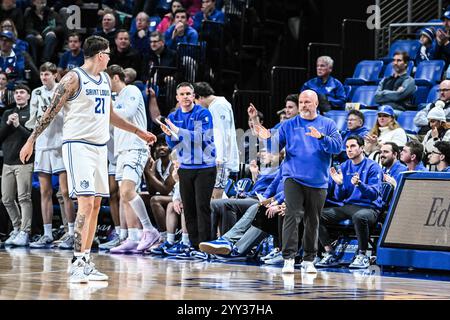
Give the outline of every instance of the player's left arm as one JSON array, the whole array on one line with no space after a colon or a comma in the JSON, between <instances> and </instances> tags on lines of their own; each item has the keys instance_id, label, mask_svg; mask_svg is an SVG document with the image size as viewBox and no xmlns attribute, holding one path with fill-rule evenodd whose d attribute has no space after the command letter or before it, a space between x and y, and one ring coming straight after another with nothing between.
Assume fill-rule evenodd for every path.
<instances>
[{"instance_id":1,"label":"player's left arm","mask_svg":"<svg viewBox=\"0 0 450 320\"><path fill-rule=\"evenodd\" d=\"M151 133L141 129L130 122L124 119L115 113L113 107L111 102L110 109L110 124L121 129L135 134L139 137L145 141L150 144L152 144L157 141L156 140L156 136Z\"/></svg>"}]
</instances>

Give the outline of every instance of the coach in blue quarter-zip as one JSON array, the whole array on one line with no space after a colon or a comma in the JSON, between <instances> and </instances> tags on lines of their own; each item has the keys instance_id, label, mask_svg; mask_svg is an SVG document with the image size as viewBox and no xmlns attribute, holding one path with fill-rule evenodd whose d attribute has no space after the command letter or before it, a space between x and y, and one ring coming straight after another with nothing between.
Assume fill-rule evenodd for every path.
<instances>
[{"instance_id":1,"label":"coach in blue quarter-zip","mask_svg":"<svg viewBox=\"0 0 450 320\"><path fill-rule=\"evenodd\" d=\"M294 258L298 250L298 225L303 218L304 228L303 246L304 250L302 268L308 273L317 273L313 263L317 253L318 244L319 217L326 198L332 154L337 154L341 151L342 139L333 120L323 117L317 113L318 103L318 96L313 90L304 90L299 97L299 115L283 122L277 131L272 133L260 125L255 125L255 131L261 139L267 139L273 137L268 141L271 152L277 152L285 147L286 155L283 165L283 175L286 209L282 235L282 253L284 261L283 273L294 273Z\"/></svg>"},{"instance_id":2,"label":"coach in blue quarter-zip","mask_svg":"<svg viewBox=\"0 0 450 320\"><path fill-rule=\"evenodd\" d=\"M211 235L211 215L210 202L216 178L216 153L214 144L212 116L208 109L194 103L194 87L188 81L178 84L176 91L176 98L180 106L177 110L171 113L166 120L167 125L161 124L161 128L166 135L166 140L170 148L177 150L180 166L178 172L180 183L180 190L189 237L194 250L186 253L187 257L201 257L207 254L196 251L200 242L212 240Z\"/></svg>"}]
</instances>

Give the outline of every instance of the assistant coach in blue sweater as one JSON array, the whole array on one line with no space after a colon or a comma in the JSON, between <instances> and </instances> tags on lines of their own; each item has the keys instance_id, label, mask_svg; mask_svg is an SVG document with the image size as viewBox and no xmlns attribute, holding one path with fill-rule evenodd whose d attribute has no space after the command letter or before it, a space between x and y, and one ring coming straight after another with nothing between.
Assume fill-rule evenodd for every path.
<instances>
[{"instance_id":1,"label":"assistant coach in blue sweater","mask_svg":"<svg viewBox=\"0 0 450 320\"><path fill-rule=\"evenodd\" d=\"M216 176L216 161L212 117L209 110L198 105L194 104L194 87L189 82L181 82L176 89L176 98L180 106L177 110L171 113L166 120L167 126L161 123L161 128L166 135L166 140L170 148L177 150L178 158L180 165L178 172L180 184L180 190L189 237L193 248L197 249L200 242L211 240L211 216L210 203Z\"/></svg>"},{"instance_id":2,"label":"assistant coach in blue sweater","mask_svg":"<svg viewBox=\"0 0 450 320\"><path fill-rule=\"evenodd\" d=\"M319 238L326 251L321 261L315 265L321 267L329 267L338 265L331 246L332 241L329 236L326 226L331 223L337 223L343 220L351 219L354 225L358 241L358 254L350 266L350 268L365 268L369 266L369 259L366 255L366 251L368 247L369 231L369 226L375 224L382 205L381 198L381 184L383 177L382 168L374 161L365 157L364 152L364 139L356 135L348 138L346 142L346 150L349 160L345 161L341 166L340 172L337 172L335 168L330 169L331 176L336 185L334 194L336 199L343 202L344 206L327 208L322 211L320 225Z\"/></svg>"},{"instance_id":3,"label":"assistant coach in blue sweater","mask_svg":"<svg viewBox=\"0 0 450 320\"><path fill-rule=\"evenodd\" d=\"M317 114L318 96L313 90L304 90L299 97L299 115L282 123L277 132L272 132L259 125L255 125L255 131L261 139L267 139L272 136L269 142L269 147L272 152L277 152L284 147L287 152L283 165L283 174L286 209L282 234L282 254L285 261L282 272L290 273L294 272L294 258L298 250L298 225L303 217L304 228L303 247L304 251L302 266L306 272L316 273L313 263L317 252L319 218L326 198L331 160L332 154L337 154L341 151L342 140L333 120L324 117ZM249 114L250 118L255 114Z\"/></svg>"}]
</instances>

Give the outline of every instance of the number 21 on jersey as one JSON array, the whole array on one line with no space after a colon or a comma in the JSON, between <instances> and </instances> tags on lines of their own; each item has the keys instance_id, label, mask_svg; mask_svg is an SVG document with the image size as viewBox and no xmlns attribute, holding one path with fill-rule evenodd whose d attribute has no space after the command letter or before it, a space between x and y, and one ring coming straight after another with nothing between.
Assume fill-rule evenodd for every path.
<instances>
[{"instance_id":1,"label":"number 21 on jersey","mask_svg":"<svg viewBox=\"0 0 450 320\"><path fill-rule=\"evenodd\" d=\"M99 97L95 98L96 105L95 106L95 113L98 114L105 114L105 99L103 98L97 98Z\"/></svg>"}]
</instances>

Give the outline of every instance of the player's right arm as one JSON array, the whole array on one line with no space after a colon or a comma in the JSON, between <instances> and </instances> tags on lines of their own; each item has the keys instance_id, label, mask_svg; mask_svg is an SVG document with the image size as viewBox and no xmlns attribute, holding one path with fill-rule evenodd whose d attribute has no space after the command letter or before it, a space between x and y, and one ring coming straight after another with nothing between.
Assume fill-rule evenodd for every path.
<instances>
[{"instance_id":1,"label":"player's right arm","mask_svg":"<svg viewBox=\"0 0 450 320\"><path fill-rule=\"evenodd\" d=\"M68 99L76 93L79 88L79 84L78 75L74 72L68 72L61 80L57 85L55 92L53 95L51 102L46 111L39 120L33 132L30 136L25 144L22 148L20 152L20 159L24 164L30 158L33 152L33 147L36 140L39 135L46 129L62 108Z\"/></svg>"}]
</instances>

